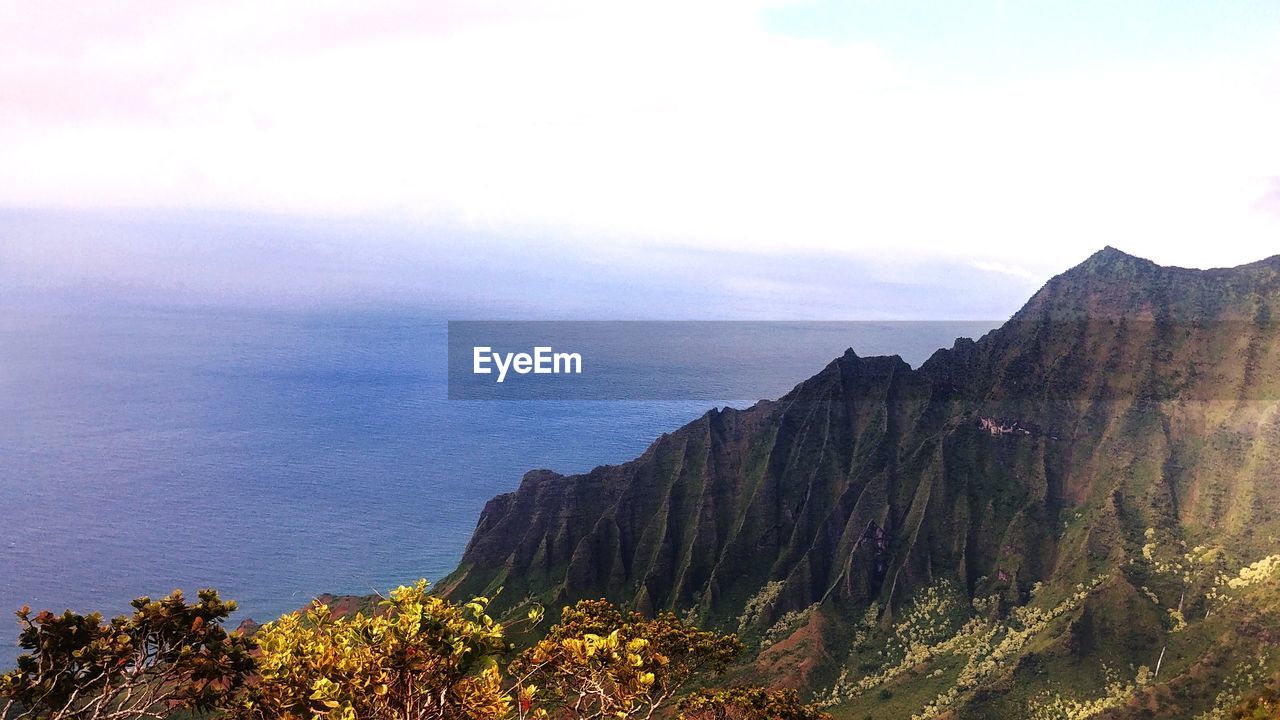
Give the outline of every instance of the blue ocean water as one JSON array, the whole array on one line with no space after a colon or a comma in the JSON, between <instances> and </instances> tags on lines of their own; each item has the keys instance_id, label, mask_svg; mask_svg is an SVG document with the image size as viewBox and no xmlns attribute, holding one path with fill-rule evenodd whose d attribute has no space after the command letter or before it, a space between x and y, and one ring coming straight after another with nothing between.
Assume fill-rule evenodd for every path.
<instances>
[{"instance_id":1,"label":"blue ocean water","mask_svg":"<svg viewBox=\"0 0 1280 720\"><path fill-rule=\"evenodd\" d=\"M660 435L698 416L715 403L704 401L605 401L471 402L447 400L445 320L411 312L351 312L161 309L82 306L74 309L8 308L0 316L0 611L6 615L26 602L34 608L123 611L132 597L214 586L240 603L239 619L269 620L321 593L361 593L449 573L459 558L486 499L514 488L525 470L544 467L567 473L630 459ZM807 356L778 371L762 395L777 394L822 367ZM833 358L852 342L826 334L815 335L812 358ZM0 666L16 656L17 623L0 619ZM949 343L946 330L935 329L927 342ZM727 348L727 357L750 348Z\"/></svg>"}]
</instances>

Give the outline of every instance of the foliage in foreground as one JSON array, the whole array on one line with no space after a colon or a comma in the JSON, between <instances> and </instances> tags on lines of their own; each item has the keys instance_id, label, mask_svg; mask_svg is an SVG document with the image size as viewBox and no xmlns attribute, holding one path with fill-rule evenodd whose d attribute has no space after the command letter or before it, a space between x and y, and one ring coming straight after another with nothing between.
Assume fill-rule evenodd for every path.
<instances>
[{"instance_id":1,"label":"foliage in foreground","mask_svg":"<svg viewBox=\"0 0 1280 720\"><path fill-rule=\"evenodd\" d=\"M512 706L498 669L499 659L508 649L503 627L486 616L484 598L460 606L427 594L425 581L414 586L397 588L382 604L385 611L370 616L360 612L349 618L334 616L326 605L317 603L307 610L285 616L261 630L256 637L259 650L258 680L244 695L235 715L242 718L324 718L328 720L354 720L358 718L443 718L471 720L506 717Z\"/></svg>"},{"instance_id":2,"label":"foliage in foreground","mask_svg":"<svg viewBox=\"0 0 1280 720\"><path fill-rule=\"evenodd\" d=\"M822 720L827 716L800 702L796 693L747 688L699 691L676 702L690 686L724 670L742 648L736 637L700 630L667 613L651 619L623 613L604 601L584 601L568 609L543 640L518 653L507 637L512 626L489 618L485 597L459 604L429 594L425 582L395 589L375 611L342 618L320 603L267 624L252 639L226 633L221 624L235 606L204 589L192 605L178 592L159 601L139 598L133 616L102 623L100 615L18 613L24 626L18 668L0 677L0 718L22 720L118 720L202 715L230 720L586 720L669 717L678 709L683 720ZM523 622L539 623L542 611L535 608Z\"/></svg>"},{"instance_id":3,"label":"foliage in foreground","mask_svg":"<svg viewBox=\"0 0 1280 720\"><path fill-rule=\"evenodd\" d=\"M229 706L254 667L249 640L228 634L220 624L235 608L234 602L220 600L215 590L201 590L196 603L188 603L179 591L156 602L144 596L132 602L133 613L104 623L101 614L80 615L68 611L59 616L45 610L33 616L26 606L17 613L22 628L18 645L27 652L18 658L17 668L0 677L0 719L123 720L133 718L165 718L181 712L205 712Z\"/></svg>"},{"instance_id":4,"label":"foliage in foreground","mask_svg":"<svg viewBox=\"0 0 1280 720\"><path fill-rule=\"evenodd\" d=\"M529 696L543 699L555 716L590 718L651 717L694 678L721 672L743 648L736 638L696 629L668 612L650 620L636 613L625 615L606 601L583 601L564 610L560 624L552 628L546 638L518 656L510 668L523 688L534 688Z\"/></svg>"},{"instance_id":5,"label":"foliage in foreground","mask_svg":"<svg viewBox=\"0 0 1280 720\"><path fill-rule=\"evenodd\" d=\"M793 690L768 690L756 687L734 687L730 688L700 691L678 701L680 720L830 720L830 716L815 706L802 703L797 692Z\"/></svg>"}]
</instances>

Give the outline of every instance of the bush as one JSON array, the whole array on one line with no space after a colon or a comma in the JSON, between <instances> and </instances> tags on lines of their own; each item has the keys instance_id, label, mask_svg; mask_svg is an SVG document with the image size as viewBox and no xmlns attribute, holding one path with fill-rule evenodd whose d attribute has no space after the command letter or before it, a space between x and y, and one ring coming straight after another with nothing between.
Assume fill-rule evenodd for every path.
<instances>
[{"instance_id":1,"label":"bush","mask_svg":"<svg viewBox=\"0 0 1280 720\"><path fill-rule=\"evenodd\" d=\"M649 620L636 613L624 615L607 601L583 601L563 611L561 622L551 629L547 637L519 655L511 666L511 672L531 700L539 699L551 710L572 718L600 718L651 717L694 678L722 671L743 649L737 638L699 630L668 612Z\"/></svg>"},{"instance_id":2,"label":"bush","mask_svg":"<svg viewBox=\"0 0 1280 720\"><path fill-rule=\"evenodd\" d=\"M258 681L242 696L234 714L241 719L322 718L328 720L441 718L479 720L507 717L513 705L503 686L498 660L510 649L504 637L504 627L485 615L487 600L481 597L461 606L427 594L425 580L412 587L399 587L381 604L382 612L369 615L360 612L349 618L335 617L326 605L316 602L311 608L288 615L266 626L255 636L260 652Z\"/></svg>"},{"instance_id":3,"label":"bush","mask_svg":"<svg viewBox=\"0 0 1280 720\"><path fill-rule=\"evenodd\" d=\"M320 602L263 626L252 639L229 634L221 626L236 604L221 601L214 590L201 590L198 603L188 604L179 591L159 601L138 598L133 615L103 623L100 616L20 611L22 655L16 669L0 677L0 718L7 720L112 720L204 716L229 720L570 720L666 717L679 694L692 682L723 671L743 647L735 636L702 631L667 612L651 620L635 613L624 614L605 601L585 601L568 608L544 639L518 654L506 637L510 627L488 617L486 597L459 604L429 594L425 580L396 589L372 611L338 617ZM687 720L826 720L824 715L800 702L794 693L735 688L695 694L679 707ZM537 608L519 622L539 623L543 614Z\"/></svg>"},{"instance_id":4,"label":"bush","mask_svg":"<svg viewBox=\"0 0 1280 720\"><path fill-rule=\"evenodd\" d=\"M100 614L81 615L68 611L59 616L45 610L33 616L26 606L16 613L22 626L18 645L27 652L18 657L17 668L0 677L0 717L16 720L123 720L137 718L166 718L182 712L204 712L228 706L254 668L250 641L229 635L220 624L235 608L234 602L220 600L215 590L200 590L197 603L189 604L178 590L157 602L143 596L132 603L134 613L104 623Z\"/></svg>"},{"instance_id":5,"label":"bush","mask_svg":"<svg viewBox=\"0 0 1280 720\"><path fill-rule=\"evenodd\" d=\"M797 692L793 690L778 690L772 691L754 687L735 687L721 690L703 690L681 700L678 704L680 720L830 720L830 716L816 706L801 703Z\"/></svg>"}]
</instances>

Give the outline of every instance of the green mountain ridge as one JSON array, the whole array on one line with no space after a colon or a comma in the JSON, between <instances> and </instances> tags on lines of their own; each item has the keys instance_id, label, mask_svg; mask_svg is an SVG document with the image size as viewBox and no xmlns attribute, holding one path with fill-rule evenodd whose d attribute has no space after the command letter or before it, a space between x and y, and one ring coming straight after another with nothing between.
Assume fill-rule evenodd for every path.
<instances>
[{"instance_id":1,"label":"green mountain ridge","mask_svg":"<svg viewBox=\"0 0 1280 720\"><path fill-rule=\"evenodd\" d=\"M738 631L753 650L740 672L825 699L836 717L1221 717L1274 662L1266 648L1280 632L1280 597L1268 558L1280 551L1280 414L1280 337L1272 320L1280 309L1280 256L1236 268L1203 271L1164 267L1108 247L1044 285L1005 325L976 341L961 339L914 370L898 357L859 357L850 350L784 396L743 410L716 410L661 438L631 462L568 477L544 470L527 473L517 490L489 501L457 570L440 587L454 598L503 590L491 608L512 614L531 601L554 607L597 596L646 612L672 610L709 627Z\"/></svg>"}]
</instances>

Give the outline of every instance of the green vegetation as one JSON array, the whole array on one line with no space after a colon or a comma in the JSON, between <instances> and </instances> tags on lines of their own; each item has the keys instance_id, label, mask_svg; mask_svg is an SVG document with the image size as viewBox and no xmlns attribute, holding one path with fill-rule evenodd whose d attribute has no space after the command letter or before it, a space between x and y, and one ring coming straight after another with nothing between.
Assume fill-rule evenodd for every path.
<instances>
[{"instance_id":1,"label":"green vegetation","mask_svg":"<svg viewBox=\"0 0 1280 720\"><path fill-rule=\"evenodd\" d=\"M733 687L725 689L700 691L680 701L678 705L682 720L824 720L830 716L813 706L802 703L797 692L793 690L777 690L771 691L760 688Z\"/></svg>"},{"instance_id":2,"label":"green vegetation","mask_svg":"<svg viewBox=\"0 0 1280 720\"><path fill-rule=\"evenodd\" d=\"M140 597L133 615L103 623L101 616L19 612L24 629L18 668L0 677L0 718L19 720L118 720L201 716L234 720L586 720L669 717L678 712L686 720L824 720L825 713L801 702L797 694L745 687L687 694L688 687L722 672L743 648L734 636L698 630L668 613L650 619L621 612L605 601L584 601L567 608L545 637L520 651L506 638L515 624L537 625L543 617L538 607L510 625L488 617L486 597L459 604L428 593L425 581L393 590L374 612L337 616L322 602L263 626L252 638L226 633L220 624L235 607L210 590L201 591L199 603L188 604L179 592L157 602Z\"/></svg>"},{"instance_id":3,"label":"green vegetation","mask_svg":"<svg viewBox=\"0 0 1280 720\"><path fill-rule=\"evenodd\" d=\"M193 711L206 712L232 707L254 665L249 640L227 634L220 623L235 609L235 603L221 601L214 590L202 590L196 603L188 603L178 591L156 602L144 596L133 602L134 613L105 622L99 614L79 615L69 611L59 616L46 611L33 615L27 606L16 613L23 627L18 643L26 652L18 658L17 668L0 677L0 718L26 720L126 720L134 718L164 718Z\"/></svg>"},{"instance_id":4,"label":"green vegetation","mask_svg":"<svg viewBox=\"0 0 1280 720\"><path fill-rule=\"evenodd\" d=\"M565 609L559 624L552 628L546 637L521 654L510 664L509 672L518 679L519 690L531 703L541 699L554 717L581 718L610 718L651 717L670 702L694 679L722 672L743 648L736 638L696 629L668 612L650 620L634 613L624 615L606 601L584 601Z\"/></svg>"}]
</instances>

